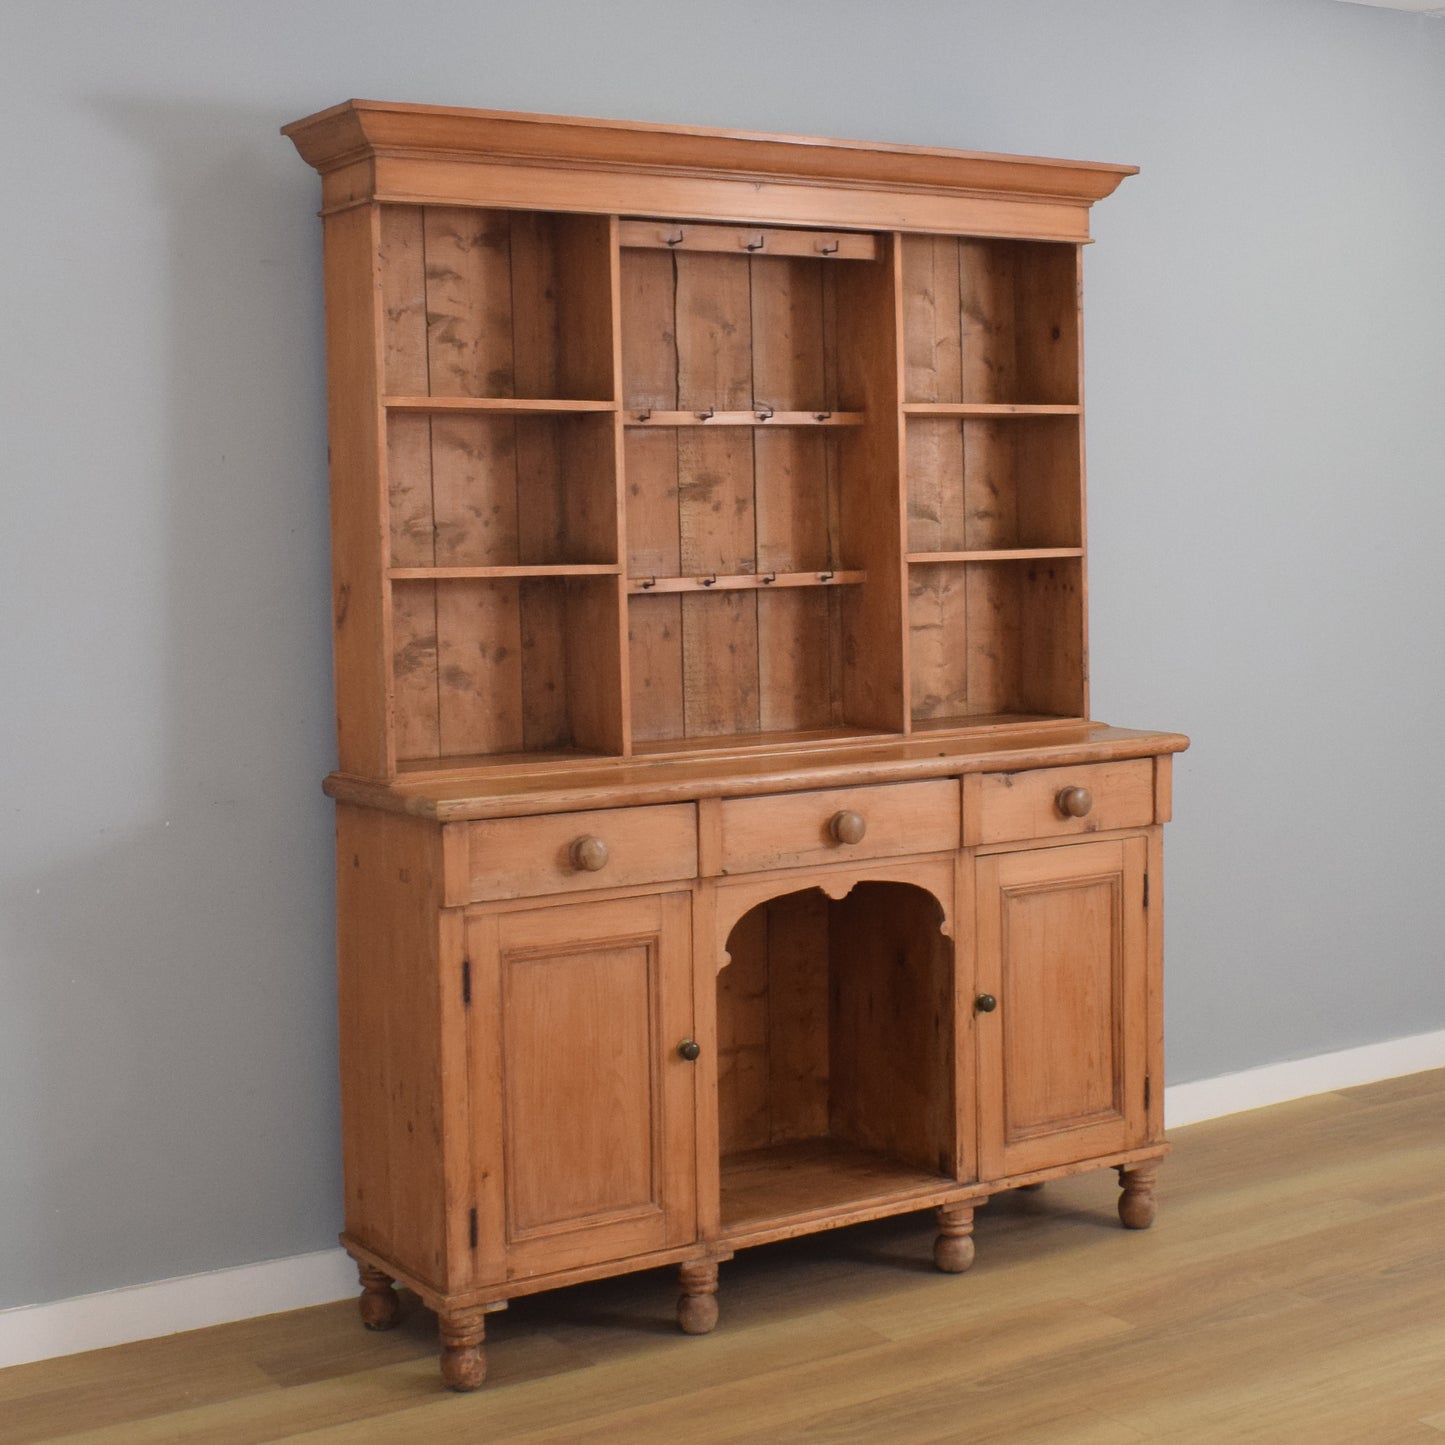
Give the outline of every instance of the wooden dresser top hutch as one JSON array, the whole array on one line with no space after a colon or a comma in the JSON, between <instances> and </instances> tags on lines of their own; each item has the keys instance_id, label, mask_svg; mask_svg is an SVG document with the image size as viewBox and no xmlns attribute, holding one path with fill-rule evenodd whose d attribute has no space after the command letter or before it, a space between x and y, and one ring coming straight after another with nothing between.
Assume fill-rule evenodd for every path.
<instances>
[{"instance_id":1,"label":"wooden dresser top hutch","mask_svg":"<svg viewBox=\"0 0 1445 1445\"><path fill-rule=\"evenodd\" d=\"M483 1377L483 1317L517 1294L667 1262L682 1267L682 1328L712 1328L718 1263L748 1244L911 1209L937 1209L939 1267L967 1268L973 1209L992 1193L1086 1168L1118 1168L1125 1224L1147 1225L1162 1134L1160 842L1181 735L1113 728L1089 720L1080 279L1090 211L1133 167L635 123L352 101L284 129L323 181L339 769L325 783L337 806L346 1243L361 1265L366 1323L393 1323L400 1280L440 1313L447 1383L469 1389Z\"/></svg>"}]
</instances>

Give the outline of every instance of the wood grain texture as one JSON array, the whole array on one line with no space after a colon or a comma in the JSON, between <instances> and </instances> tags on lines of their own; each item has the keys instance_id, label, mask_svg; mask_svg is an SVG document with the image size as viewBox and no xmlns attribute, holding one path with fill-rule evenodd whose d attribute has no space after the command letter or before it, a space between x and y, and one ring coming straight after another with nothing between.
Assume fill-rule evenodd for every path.
<instances>
[{"instance_id":1,"label":"wood grain texture","mask_svg":"<svg viewBox=\"0 0 1445 1445\"><path fill-rule=\"evenodd\" d=\"M725 874L747 873L769 868L812 865L866 858L951 851L959 838L959 793L952 780L923 783L724 800L721 807L721 871ZM857 843L842 842L831 827L839 812L859 812L867 829Z\"/></svg>"},{"instance_id":2,"label":"wood grain texture","mask_svg":"<svg viewBox=\"0 0 1445 1445\"><path fill-rule=\"evenodd\" d=\"M382 238L375 208L356 210L325 221L324 256L332 563L332 622L339 766L361 775L385 777L394 773L396 742L388 705L392 681L388 666L392 640L389 599L381 579L387 544L379 396L382 364L379 267Z\"/></svg>"},{"instance_id":3,"label":"wood grain texture","mask_svg":"<svg viewBox=\"0 0 1445 1445\"><path fill-rule=\"evenodd\" d=\"M965 817L965 841L972 846L1025 839L1077 836L1105 830L1148 826L1153 820L1153 761L1142 759L1127 762L1095 764L1077 768L1028 770L1020 773L991 773L977 777L976 807ZM1060 811L1059 796L1068 788L1085 788L1093 798L1088 812L1078 818Z\"/></svg>"},{"instance_id":4,"label":"wood grain texture","mask_svg":"<svg viewBox=\"0 0 1445 1445\"><path fill-rule=\"evenodd\" d=\"M697 857L694 808L685 804L486 821L465 826L466 874L462 891L445 899L448 905L667 881L694 877ZM605 846L605 864L594 871L578 868L572 850L578 839L599 838Z\"/></svg>"},{"instance_id":5,"label":"wood grain texture","mask_svg":"<svg viewBox=\"0 0 1445 1445\"><path fill-rule=\"evenodd\" d=\"M446 1204L452 1178L466 1167L467 1138L444 1128L451 1102L447 1091L457 1083L461 1041L455 1032L461 999L444 986L445 953L437 913L442 891L440 834L425 823L342 805L337 814L338 928L343 1150L346 1174L346 1231L411 1274L439 1288L461 1288L470 1283L470 1259L457 1248Z\"/></svg>"}]
</instances>

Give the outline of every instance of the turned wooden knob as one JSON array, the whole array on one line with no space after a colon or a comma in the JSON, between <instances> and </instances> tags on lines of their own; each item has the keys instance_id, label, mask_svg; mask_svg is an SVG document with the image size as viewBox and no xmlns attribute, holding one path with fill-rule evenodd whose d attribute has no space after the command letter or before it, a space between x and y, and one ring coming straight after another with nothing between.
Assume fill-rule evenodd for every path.
<instances>
[{"instance_id":1,"label":"turned wooden knob","mask_svg":"<svg viewBox=\"0 0 1445 1445\"><path fill-rule=\"evenodd\" d=\"M830 821L829 830L833 838L838 842L844 844L856 844L862 840L866 832L866 820L860 812L845 810L836 813Z\"/></svg>"},{"instance_id":2,"label":"turned wooden knob","mask_svg":"<svg viewBox=\"0 0 1445 1445\"><path fill-rule=\"evenodd\" d=\"M573 868L578 871L599 871L607 865L610 855L606 842L599 837L592 835L585 835L575 840L571 846L570 855Z\"/></svg>"},{"instance_id":3,"label":"turned wooden knob","mask_svg":"<svg viewBox=\"0 0 1445 1445\"><path fill-rule=\"evenodd\" d=\"M1091 791L1086 788L1073 786L1063 789L1057 796L1056 803L1061 814L1071 817L1080 818L1088 814L1092 807L1093 800Z\"/></svg>"}]
</instances>

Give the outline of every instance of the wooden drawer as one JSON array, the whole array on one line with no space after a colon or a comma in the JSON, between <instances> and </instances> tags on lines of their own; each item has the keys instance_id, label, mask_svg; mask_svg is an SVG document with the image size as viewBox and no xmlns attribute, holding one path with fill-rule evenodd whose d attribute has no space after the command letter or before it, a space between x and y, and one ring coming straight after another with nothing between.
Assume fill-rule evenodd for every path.
<instances>
[{"instance_id":1,"label":"wooden drawer","mask_svg":"<svg viewBox=\"0 0 1445 1445\"><path fill-rule=\"evenodd\" d=\"M689 803L478 821L448 828L446 901L448 905L688 879L697 876L695 808Z\"/></svg>"},{"instance_id":2,"label":"wooden drawer","mask_svg":"<svg viewBox=\"0 0 1445 1445\"><path fill-rule=\"evenodd\" d=\"M960 846L958 781L946 780L825 790L724 800L720 808L720 833L716 870L723 874L869 858L951 851ZM839 816L857 814L864 828L856 842L843 841L853 830Z\"/></svg>"},{"instance_id":3,"label":"wooden drawer","mask_svg":"<svg viewBox=\"0 0 1445 1445\"><path fill-rule=\"evenodd\" d=\"M1155 769L1153 759L1142 759L1005 773L970 774L964 778L965 842L973 845L1087 834L1110 829L1146 826L1155 821ZM1078 788L1089 793L1087 811L1076 817L1065 809L1066 794ZM1083 806L1083 800L1075 797L1075 806Z\"/></svg>"}]
</instances>

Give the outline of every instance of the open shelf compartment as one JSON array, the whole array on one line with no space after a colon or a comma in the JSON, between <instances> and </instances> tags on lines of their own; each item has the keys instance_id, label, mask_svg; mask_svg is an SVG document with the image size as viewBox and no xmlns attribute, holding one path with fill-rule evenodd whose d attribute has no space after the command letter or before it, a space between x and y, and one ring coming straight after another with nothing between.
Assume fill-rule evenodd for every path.
<instances>
[{"instance_id":1,"label":"open shelf compartment","mask_svg":"<svg viewBox=\"0 0 1445 1445\"><path fill-rule=\"evenodd\" d=\"M975 718L995 724L1003 718L1077 718L1085 715L1085 628L1082 559L1075 556L914 565L909 570L910 702L914 730L968 726Z\"/></svg>"},{"instance_id":2,"label":"open shelf compartment","mask_svg":"<svg viewBox=\"0 0 1445 1445\"><path fill-rule=\"evenodd\" d=\"M587 415L400 412L389 414L387 426L387 499L390 561L393 568L541 566L579 564L618 564L618 535L614 422L611 416Z\"/></svg>"},{"instance_id":3,"label":"open shelf compartment","mask_svg":"<svg viewBox=\"0 0 1445 1445\"><path fill-rule=\"evenodd\" d=\"M905 403L1079 404L1079 257L1077 245L1051 242L918 235L902 237L902 278L905 350Z\"/></svg>"},{"instance_id":4,"label":"open shelf compartment","mask_svg":"<svg viewBox=\"0 0 1445 1445\"><path fill-rule=\"evenodd\" d=\"M442 770L462 760L507 759L513 755L621 752L621 652L617 577L457 578L391 582L393 723L397 766L405 771L430 764Z\"/></svg>"},{"instance_id":5,"label":"open shelf compartment","mask_svg":"<svg viewBox=\"0 0 1445 1445\"><path fill-rule=\"evenodd\" d=\"M397 398L540 398L615 401L612 349L611 223L606 217L448 206L385 205L379 208L384 394Z\"/></svg>"},{"instance_id":6,"label":"open shelf compartment","mask_svg":"<svg viewBox=\"0 0 1445 1445\"><path fill-rule=\"evenodd\" d=\"M996 419L909 416L905 424L907 491L907 551L912 554L1083 547L1083 511L1079 417L1075 416L1018 416Z\"/></svg>"},{"instance_id":7,"label":"open shelf compartment","mask_svg":"<svg viewBox=\"0 0 1445 1445\"><path fill-rule=\"evenodd\" d=\"M719 1127L722 1237L793 1231L849 1204L887 1213L887 1207L949 1186L956 1167L952 946L940 931L941 907L923 888L895 882L863 882L838 901L813 888L776 898L752 908L733 928L726 944L730 960L718 975Z\"/></svg>"}]
</instances>

